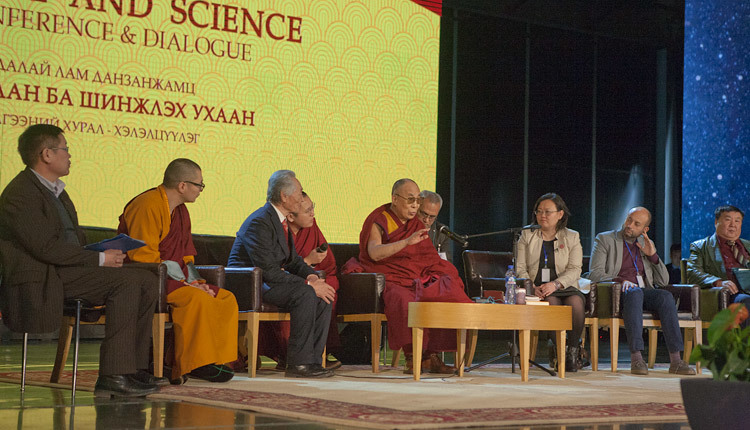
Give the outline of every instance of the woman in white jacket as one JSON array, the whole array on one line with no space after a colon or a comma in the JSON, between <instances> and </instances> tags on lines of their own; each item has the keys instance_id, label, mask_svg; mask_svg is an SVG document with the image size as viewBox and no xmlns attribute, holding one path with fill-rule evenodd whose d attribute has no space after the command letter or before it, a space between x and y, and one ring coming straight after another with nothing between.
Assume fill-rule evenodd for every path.
<instances>
[{"instance_id":1,"label":"woman in white jacket","mask_svg":"<svg viewBox=\"0 0 750 430\"><path fill-rule=\"evenodd\" d=\"M584 327L584 295L579 289L579 281L582 265L582 250L579 233L566 227L570 212L561 197L553 192L542 195L536 202L533 211L536 222L542 227L537 230L523 230L517 245L517 277L534 280L534 294L552 305L567 305L572 307L572 330L567 333L566 364L566 371L576 372L577 368L576 361L579 351L580 338Z\"/></svg>"}]
</instances>

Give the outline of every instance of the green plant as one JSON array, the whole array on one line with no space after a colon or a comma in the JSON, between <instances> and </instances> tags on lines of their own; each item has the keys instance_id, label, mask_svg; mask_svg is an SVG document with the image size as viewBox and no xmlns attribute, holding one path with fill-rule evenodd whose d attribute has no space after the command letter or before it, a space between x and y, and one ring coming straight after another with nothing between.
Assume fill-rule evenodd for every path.
<instances>
[{"instance_id":1,"label":"green plant","mask_svg":"<svg viewBox=\"0 0 750 430\"><path fill-rule=\"evenodd\" d=\"M714 380L725 381L750 381L750 325L742 330L739 325L748 318L748 310L740 303L735 303L718 313L712 321L707 331L708 345L697 345L690 355L691 362L701 361L702 365L707 366L712 373Z\"/></svg>"}]
</instances>

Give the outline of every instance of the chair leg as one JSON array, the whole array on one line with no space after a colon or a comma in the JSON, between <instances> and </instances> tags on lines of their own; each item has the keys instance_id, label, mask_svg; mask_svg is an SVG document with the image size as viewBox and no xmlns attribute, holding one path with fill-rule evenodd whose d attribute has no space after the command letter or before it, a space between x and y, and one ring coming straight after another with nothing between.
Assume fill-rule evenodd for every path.
<instances>
[{"instance_id":1,"label":"chair leg","mask_svg":"<svg viewBox=\"0 0 750 430\"><path fill-rule=\"evenodd\" d=\"M611 361L611 372L616 373L618 365L619 332L619 319L612 317L610 325L610 339Z\"/></svg>"},{"instance_id":2,"label":"chair leg","mask_svg":"<svg viewBox=\"0 0 750 430\"><path fill-rule=\"evenodd\" d=\"M26 371L27 367L27 355L28 337L28 333L24 332L23 336L22 357L22 370L21 389L21 393L25 392Z\"/></svg>"},{"instance_id":3,"label":"chair leg","mask_svg":"<svg viewBox=\"0 0 750 430\"><path fill-rule=\"evenodd\" d=\"M250 312L249 319L247 323L246 339L248 354L248 372L250 377L253 378L256 376L256 363L258 355L258 344L259 322L259 316L258 312Z\"/></svg>"},{"instance_id":4,"label":"chair leg","mask_svg":"<svg viewBox=\"0 0 750 430\"><path fill-rule=\"evenodd\" d=\"M70 317L63 317L63 319L59 334L57 350L54 367L50 379L50 383L58 383L60 379L66 363L72 337L72 325L76 322Z\"/></svg>"},{"instance_id":5,"label":"chair leg","mask_svg":"<svg viewBox=\"0 0 750 430\"><path fill-rule=\"evenodd\" d=\"M683 347L683 361L690 363L689 362L689 358L692 351L695 334L694 332L695 328L685 328L683 339L684 344Z\"/></svg>"},{"instance_id":6,"label":"chair leg","mask_svg":"<svg viewBox=\"0 0 750 430\"><path fill-rule=\"evenodd\" d=\"M164 355L165 327L167 315L166 313L155 313L153 317L152 328L152 344L154 367L154 376L159 377L163 377Z\"/></svg>"},{"instance_id":7,"label":"chair leg","mask_svg":"<svg viewBox=\"0 0 750 430\"><path fill-rule=\"evenodd\" d=\"M400 359L401 349L393 351L391 366L393 367L397 367L399 364Z\"/></svg>"},{"instance_id":8,"label":"chair leg","mask_svg":"<svg viewBox=\"0 0 750 430\"><path fill-rule=\"evenodd\" d=\"M652 369L654 368L655 364L657 345L658 331L654 328L649 328L648 331L648 367Z\"/></svg>"},{"instance_id":9,"label":"chair leg","mask_svg":"<svg viewBox=\"0 0 750 430\"><path fill-rule=\"evenodd\" d=\"M599 329L598 318L595 318L592 322L589 328L590 332L589 335L589 339L591 355L591 361L592 371L598 371L599 342Z\"/></svg>"},{"instance_id":10,"label":"chair leg","mask_svg":"<svg viewBox=\"0 0 750 430\"><path fill-rule=\"evenodd\" d=\"M371 332L370 336L371 342L371 355L372 373L379 373L379 366L381 342L382 328L382 317L376 315L371 318L370 322L370 326Z\"/></svg>"},{"instance_id":11,"label":"chair leg","mask_svg":"<svg viewBox=\"0 0 750 430\"><path fill-rule=\"evenodd\" d=\"M76 300L75 332L75 337L74 360L73 367L72 388L72 393L71 400L72 404L75 404L75 400L77 379L78 362L79 354L80 327L81 309L81 300Z\"/></svg>"}]
</instances>

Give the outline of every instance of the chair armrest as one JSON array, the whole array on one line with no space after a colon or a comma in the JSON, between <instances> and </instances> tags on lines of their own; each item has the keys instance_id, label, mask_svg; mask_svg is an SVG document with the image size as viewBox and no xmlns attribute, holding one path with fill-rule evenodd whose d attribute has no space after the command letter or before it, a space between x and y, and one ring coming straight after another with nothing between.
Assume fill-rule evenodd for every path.
<instances>
[{"instance_id":1,"label":"chair armrest","mask_svg":"<svg viewBox=\"0 0 750 430\"><path fill-rule=\"evenodd\" d=\"M669 291L675 299L678 312L690 312L692 320L699 320L700 298L700 288L698 285L686 284L670 284L659 288Z\"/></svg>"},{"instance_id":2,"label":"chair armrest","mask_svg":"<svg viewBox=\"0 0 750 430\"><path fill-rule=\"evenodd\" d=\"M385 278L384 274L378 273L351 273L339 276L339 285L338 296L336 306L336 311L338 315L353 314L379 313L383 312L383 304L380 296L385 285Z\"/></svg>"},{"instance_id":3,"label":"chair armrest","mask_svg":"<svg viewBox=\"0 0 750 430\"><path fill-rule=\"evenodd\" d=\"M162 263L153 263L131 262L122 266L127 268L147 270L157 275L158 279L158 290L159 292L155 310L155 313L168 313L168 305L166 297L167 295L167 266Z\"/></svg>"},{"instance_id":4,"label":"chair armrest","mask_svg":"<svg viewBox=\"0 0 750 430\"><path fill-rule=\"evenodd\" d=\"M224 288L234 294L240 311L260 311L262 304L262 292L263 288L262 273L262 269L255 267L224 267L225 279L225 284Z\"/></svg>"},{"instance_id":5,"label":"chair armrest","mask_svg":"<svg viewBox=\"0 0 750 430\"><path fill-rule=\"evenodd\" d=\"M205 279L208 284L214 285L220 288L225 288L225 273L224 266L216 265L212 265L208 266L195 266L201 278Z\"/></svg>"},{"instance_id":6,"label":"chair armrest","mask_svg":"<svg viewBox=\"0 0 750 430\"><path fill-rule=\"evenodd\" d=\"M614 317L620 317L620 311L619 306L621 291L621 284L617 282L600 282L591 284L591 291L596 290L596 304L595 308L596 316L601 319L608 319ZM616 306L613 306L615 302L616 299Z\"/></svg>"},{"instance_id":7,"label":"chair armrest","mask_svg":"<svg viewBox=\"0 0 750 430\"><path fill-rule=\"evenodd\" d=\"M590 287L589 293L584 295L585 297L585 317L590 318L594 318L598 317L598 290L597 285L592 283Z\"/></svg>"},{"instance_id":8,"label":"chair armrest","mask_svg":"<svg viewBox=\"0 0 750 430\"><path fill-rule=\"evenodd\" d=\"M728 307L729 303L729 291L719 287L712 287L705 289L700 289L699 292L699 316L701 321L711 321L718 312Z\"/></svg>"}]
</instances>

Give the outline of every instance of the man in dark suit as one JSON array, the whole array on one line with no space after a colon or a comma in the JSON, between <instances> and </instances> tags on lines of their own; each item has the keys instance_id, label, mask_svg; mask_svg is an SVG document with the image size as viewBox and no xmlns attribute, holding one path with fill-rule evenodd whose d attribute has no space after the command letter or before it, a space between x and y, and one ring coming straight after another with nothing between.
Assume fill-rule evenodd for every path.
<instances>
[{"instance_id":1,"label":"man in dark suit","mask_svg":"<svg viewBox=\"0 0 750 430\"><path fill-rule=\"evenodd\" d=\"M62 319L64 299L81 298L95 305L106 305L105 337L101 344L99 375L95 388L95 396L142 396L158 391L158 384L169 383L165 378L156 378L148 372L151 325L158 293L157 277L148 271L121 268L125 256L120 250L108 250L100 253L83 249L85 238L79 226L75 208L59 178L68 175L70 166L70 153L62 129L53 125L39 124L26 129L18 139L18 150L26 167L6 187L0 196L0 266L2 273L0 292L3 320L12 331L42 333L58 330Z\"/></svg>"},{"instance_id":2,"label":"man in dark suit","mask_svg":"<svg viewBox=\"0 0 750 430\"><path fill-rule=\"evenodd\" d=\"M251 214L243 223L234 242L227 266L253 266L261 269L264 283L263 300L290 312L291 325L287 356L286 377L333 377L333 371L322 367L322 356L326 341L331 315L331 304L335 296L335 290L316 275L314 270L296 252L292 235L287 234L286 218L288 214L301 212L303 199L301 184L292 170L281 170L273 173L269 180L266 204Z\"/></svg>"},{"instance_id":3,"label":"man in dark suit","mask_svg":"<svg viewBox=\"0 0 750 430\"><path fill-rule=\"evenodd\" d=\"M750 241L740 238L744 216L744 211L732 205L719 206L715 211L715 234L692 243L690 247L690 254L687 264L687 283L698 284L702 288L720 287L730 292L730 300L734 303L742 303L750 309L750 291L744 290L738 281L732 269L737 268L750 268ZM742 326L747 326L750 320L746 320Z\"/></svg>"}]
</instances>

